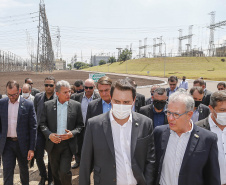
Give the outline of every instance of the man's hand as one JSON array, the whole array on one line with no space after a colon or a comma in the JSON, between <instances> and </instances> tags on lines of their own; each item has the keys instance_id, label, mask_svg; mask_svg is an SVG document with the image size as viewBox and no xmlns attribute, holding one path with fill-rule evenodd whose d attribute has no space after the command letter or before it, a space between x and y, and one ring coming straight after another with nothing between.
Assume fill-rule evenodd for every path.
<instances>
[{"instance_id":1,"label":"man's hand","mask_svg":"<svg viewBox=\"0 0 226 185\"><path fill-rule=\"evenodd\" d=\"M60 143L62 139L61 140L60 135L58 135L55 133L51 133L49 136L49 138L52 142L56 144Z\"/></svg>"},{"instance_id":2,"label":"man's hand","mask_svg":"<svg viewBox=\"0 0 226 185\"><path fill-rule=\"evenodd\" d=\"M33 150L29 150L28 152L27 159L29 162L34 156L34 151Z\"/></svg>"},{"instance_id":3,"label":"man's hand","mask_svg":"<svg viewBox=\"0 0 226 185\"><path fill-rule=\"evenodd\" d=\"M60 134L60 138L63 140L67 140L73 137L73 135L71 131L66 129L64 130L68 133L61 135Z\"/></svg>"}]
</instances>

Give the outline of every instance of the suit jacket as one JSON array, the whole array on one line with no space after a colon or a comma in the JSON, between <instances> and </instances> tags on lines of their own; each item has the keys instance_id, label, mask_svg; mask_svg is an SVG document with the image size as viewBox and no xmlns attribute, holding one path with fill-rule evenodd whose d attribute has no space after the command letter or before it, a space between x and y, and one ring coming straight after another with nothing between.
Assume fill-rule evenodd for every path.
<instances>
[{"instance_id":1,"label":"suit jacket","mask_svg":"<svg viewBox=\"0 0 226 185\"><path fill-rule=\"evenodd\" d=\"M141 94L137 93L136 93L135 108L135 112L139 112L140 108L140 107L145 106L145 96Z\"/></svg>"},{"instance_id":2,"label":"suit jacket","mask_svg":"<svg viewBox=\"0 0 226 185\"><path fill-rule=\"evenodd\" d=\"M199 116L198 120L200 120L204 119L209 116L210 112L209 107L203 104L200 104L198 108L199 112Z\"/></svg>"},{"instance_id":3,"label":"suit jacket","mask_svg":"<svg viewBox=\"0 0 226 185\"><path fill-rule=\"evenodd\" d=\"M42 93L38 93L35 97L34 101L34 105L37 117L37 121L38 125L39 126L41 115L41 114L43 110L44 106L45 92L40 92ZM57 97L55 93L54 92L53 98L56 98Z\"/></svg>"},{"instance_id":4,"label":"suit jacket","mask_svg":"<svg viewBox=\"0 0 226 185\"><path fill-rule=\"evenodd\" d=\"M49 135L52 133L57 133L57 99L53 99L44 103L44 107L42 113L40 123L40 127L46 139L46 149L49 154L51 152L54 145L54 143L49 139ZM71 100L70 99L68 103L67 122L67 129L71 131L73 135L74 136L79 133L81 132L83 126L83 121L81 109L81 104L78 102ZM71 152L74 154L76 151L76 147L75 143L76 141L76 137L73 137L68 140Z\"/></svg>"},{"instance_id":5,"label":"suit jacket","mask_svg":"<svg viewBox=\"0 0 226 185\"><path fill-rule=\"evenodd\" d=\"M17 129L16 127L18 141L22 155L25 157L27 156L29 150L35 150L35 147L37 135L37 125L36 116L33 104L31 101L27 100L22 97L20 97L18 113L17 124ZM8 129L8 106L9 98L7 97L0 100L0 157L4 151L4 147L6 142Z\"/></svg>"},{"instance_id":6,"label":"suit jacket","mask_svg":"<svg viewBox=\"0 0 226 185\"><path fill-rule=\"evenodd\" d=\"M221 185L220 178L220 172L218 160L217 135L211 132L196 126L197 125L193 124L193 130L190 137L186 148L178 178L178 185ZM170 134L170 130L169 125L164 125L155 128L154 133L155 142L156 160L156 165L158 174L157 176L156 185L159 184L160 176L161 176L162 166Z\"/></svg>"},{"instance_id":7,"label":"suit jacket","mask_svg":"<svg viewBox=\"0 0 226 185\"><path fill-rule=\"evenodd\" d=\"M140 108L140 113L148 117L153 120L154 123L154 117L153 108L153 104L149 104L151 105L147 105ZM168 121L166 116L165 114L164 124L168 124Z\"/></svg>"},{"instance_id":8,"label":"suit jacket","mask_svg":"<svg viewBox=\"0 0 226 185\"><path fill-rule=\"evenodd\" d=\"M103 114L102 99L100 98L97 99L92 101L88 104L86 119L86 124L87 123L87 121L88 119L98 115ZM85 127L86 125L85 123Z\"/></svg>"},{"instance_id":9,"label":"suit jacket","mask_svg":"<svg viewBox=\"0 0 226 185\"><path fill-rule=\"evenodd\" d=\"M148 105L153 103L153 101L151 97L149 99L148 97L145 101L145 105Z\"/></svg>"},{"instance_id":10,"label":"suit jacket","mask_svg":"<svg viewBox=\"0 0 226 185\"><path fill-rule=\"evenodd\" d=\"M90 185L90 174L94 168L94 185L116 185L116 163L114 145L112 134L111 124L110 119L110 112L97 116L88 120L83 147L81 158L79 178L79 185ZM133 173L138 185L153 185L154 172L155 168L154 169L155 155L154 148L153 127L152 120L136 112L132 112L132 120L131 143L131 165Z\"/></svg>"},{"instance_id":11,"label":"suit jacket","mask_svg":"<svg viewBox=\"0 0 226 185\"><path fill-rule=\"evenodd\" d=\"M206 89L204 92L204 95L202 100L202 104L203 104L207 106L210 104L210 97L212 93L212 92Z\"/></svg>"},{"instance_id":12,"label":"suit jacket","mask_svg":"<svg viewBox=\"0 0 226 185\"><path fill-rule=\"evenodd\" d=\"M207 119L210 117L206 117L206 118L195 123L196 125L208 130L210 130L209 120Z\"/></svg>"},{"instance_id":13,"label":"suit jacket","mask_svg":"<svg viewBox=\"0 0 226 185\"><path fill-rule=\"evenodd\" d=\"M71 100L72 99L81 103L85 92L83 92L78 94L76 93L71 96ZM99 94L94 91L93 98L93 100L100 98Z\"/></svg>"},{"instance_id":14,"label":"suit jacket","mask_svg":"<svg viewBox=\"0 0 226 185\"><path fill-rule=\"evenodd\" d=\"M31 93L31 95L35 96L37 94L41 92L37 89L35 88L34 88L32 88Z\"/></svg>"}]
</instances>

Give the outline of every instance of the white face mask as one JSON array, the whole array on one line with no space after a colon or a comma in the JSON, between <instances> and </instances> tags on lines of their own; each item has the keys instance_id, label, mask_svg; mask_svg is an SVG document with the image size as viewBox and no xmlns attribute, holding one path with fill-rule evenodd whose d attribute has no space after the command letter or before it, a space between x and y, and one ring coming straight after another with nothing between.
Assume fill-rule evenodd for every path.
<instances>
[{"instance_id":1,"label":"white face mask","mask_svg":"<svg viewBox=\"0 0 226 185\"><path fill-rule=\"evenodd\" d=\"M28 93L22 93L23 98L27 99L28 98L30 94Z\"/></svg>"},{"instance_id":2,"label":"white face mask","mask_svg":"<svg viewBox=\"0 0 226 185\"><path fill-rule=\"evenodd\" d=\"M112 112L115 117L119 119L124 119L128 118L131 113L132 107L133 105L116 104L115 104L113 104L112 108Z\"/></svg>"},{"instance_id":3,"label":"white face mask","mask_svg":"<svg viewBox=\"0 0 226 185\"><path fill-rule=\"evenodd\" d=\"M216 122L217 120L217 123L221 125L226 126L226 112L220 113L216 113L216 111L214 110L217 115L217 119L214 115Z\"/></svg>"}]
</instances>

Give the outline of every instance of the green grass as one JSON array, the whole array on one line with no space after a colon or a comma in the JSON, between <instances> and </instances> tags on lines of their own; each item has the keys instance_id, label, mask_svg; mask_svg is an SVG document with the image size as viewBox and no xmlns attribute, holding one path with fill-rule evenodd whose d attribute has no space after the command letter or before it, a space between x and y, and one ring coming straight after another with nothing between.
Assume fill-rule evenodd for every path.
<instances>
[{"instance_id":1,"label":"green grass","mask_svg":"<svg viewBox=\"0 0 226 185\"><path fill-rule=\"evenodd\" d=\"M226 57L166 57L168 58L148 58L128 60L128 61L122 63L118 62L108 65L110 64L83 69L87 71L103 72L120 73L124 73L142 75L148 75L147 71L150 71L149 76L153 76L164 77L164 62L165 64L165 77L168 77L172 75L175 75L180 78L185 75L187 78L194 79L201 77L205 79L224 81L226 81ZM225 62L220 61L224 58Z\"/></svg>"}]
</instances>

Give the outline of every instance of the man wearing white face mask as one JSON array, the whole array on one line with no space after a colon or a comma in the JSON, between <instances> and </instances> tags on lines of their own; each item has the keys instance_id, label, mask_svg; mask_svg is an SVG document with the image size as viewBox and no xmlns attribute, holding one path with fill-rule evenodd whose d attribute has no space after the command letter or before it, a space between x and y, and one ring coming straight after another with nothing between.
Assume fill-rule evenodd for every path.
<instances>
[{"instance_id":1,"label":"man wearing white face mask","mask_svg":"<svg viewBox=\"0 0 226 185\"><path fill-rule=\"evenodd\" d=\"M217 91L212 94L210 98L210 104L209 106L211 113L207 118L196 123L199 126L209 130L217 134L218 140L217 144L218 146L218 156L220 169L221 183L222 185L226 185L226 90L221 90L223 91Z\"/></svg>"},{"instance_id":2,"label":"man wearing white face mask","mask_svg":"<svg viewBox=\"0 0 226 185\"><path fill-rule=\"evenodd\" d=\"M31 86L29 84L25 83L24 85L23 83L22 90L22 97L33 102L34 100L34 96L31 95Z\"/></svg>"},{"instance_id":3,"label":"man wearing white face mask","mask_svg":"<svg viewBox=\"0 0 226 185\"><path fill-rule=\"evenodd\" d=\"M90 174L94 168L94 185L141 185L154 185L154 176L155 169L154 165L155 161L155 156L153 132L153 125L152 120L147 117L133 111L131 111L135 100L136 90L126 79L120 79L113 84L110 91L112 107L110 111L95 117L88 119L81 158L79 180L79 185L90 185Z\"/></svg>"}]
</instances>

